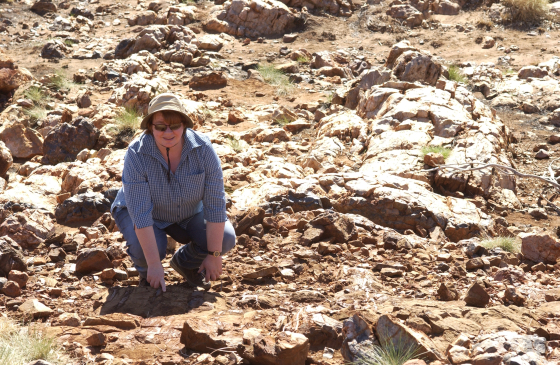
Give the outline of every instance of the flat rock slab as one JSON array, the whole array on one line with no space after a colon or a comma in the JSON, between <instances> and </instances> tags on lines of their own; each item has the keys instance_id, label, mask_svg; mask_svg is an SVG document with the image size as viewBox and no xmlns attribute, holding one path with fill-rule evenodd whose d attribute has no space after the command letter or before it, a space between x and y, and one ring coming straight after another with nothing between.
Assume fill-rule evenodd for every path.
<instances>
[{"instance_id":1,"label":"flat rock slab","mask_svg":"<svg viewBox=\"0 0 560 365\"><path fill-rule=\"evenodd\" d=\"M18 309L21 312L34 318L39 318L48 317L53 314L53 310L48 307L36 299L29 299L21 305Z\"/></svg>"},{"instance_id":2,"label":"flat rock slab","mask_svg":"<svg viewBox=\"0 0 560 365\"><path fill-rule=\"evenodd\" d=\"M136 315L143 317L166 316L190 313L194 311L210 311L216 309L226 309L225 300L217 293L210 293L195 290L182 285L171 285L166 288L165 293L158 289L157 290L150 287L113 287L103 294L101 300L103 303L100 308L99 314L104 315L112 313L126 313Z\"/></svg>"}]
</instances>

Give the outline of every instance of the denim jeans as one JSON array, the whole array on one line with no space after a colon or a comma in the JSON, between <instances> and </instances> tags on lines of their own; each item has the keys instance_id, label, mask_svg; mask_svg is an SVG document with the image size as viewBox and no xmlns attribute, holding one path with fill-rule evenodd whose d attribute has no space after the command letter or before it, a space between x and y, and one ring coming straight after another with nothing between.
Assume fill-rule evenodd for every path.
<instances>
[{"instance_id":1,"label":"denim jeans","mask_svg":"<svg viewBox=\"0 0 560 365\"><path fill-rule=\"evenodd\" d=\"M179 266L186 269L198 269L207 255L206 222L203 217L203 211L191 218L185 230L177 224L173 224L163 230L153 226L154 232L161 261L165 258L167 246L167 234L184 246L179 248L175 254ZM137 237L132 220L126 207L117 212L112 212L117 226L127 242L127 252L134 264L140 276L146 279L148 266L144 254L143 250ZM229 221L226 221L222 246L222 253L228 252L235 246L236 242L235 230Z\"/></svg>"}]
</instances>

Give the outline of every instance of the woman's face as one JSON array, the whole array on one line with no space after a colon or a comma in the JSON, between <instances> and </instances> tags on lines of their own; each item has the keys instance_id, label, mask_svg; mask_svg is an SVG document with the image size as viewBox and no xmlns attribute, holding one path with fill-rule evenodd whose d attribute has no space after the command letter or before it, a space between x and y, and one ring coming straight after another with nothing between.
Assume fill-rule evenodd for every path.
<instances>
[{"instance_id":1,"label":"woman's face","mask_svg":"<svg viewBox=\"0 0 560 365\"><path fill-rule=\"evenodd\" d=\"M180 127L174 130L169 127L169 122L166 122L162 113L158 111L152 118L152 129L153 135L158 145L165 147L172 147L181 141L182 136L184 132L184 127L182 123L179 123ZM163 126L167 126L165 131L159 131L155 128L162 128ZM177 127L177 124L171 126L173 127Z\"/></svg>"}]
</instances>

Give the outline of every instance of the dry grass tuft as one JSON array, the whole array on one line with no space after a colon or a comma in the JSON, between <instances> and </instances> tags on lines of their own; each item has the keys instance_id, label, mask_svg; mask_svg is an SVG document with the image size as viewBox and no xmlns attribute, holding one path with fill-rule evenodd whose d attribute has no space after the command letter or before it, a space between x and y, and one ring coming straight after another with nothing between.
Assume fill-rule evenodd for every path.
<instances>
[{"instance_id":1,"label":"dry grass tuft","mask_svg":"<svg viewBox=\"0 0 560 365\"><path fill-rule=\"evenodd\" d=\"M481 243L481 245L489 250L498 247L507 252L514 253L520 252L520 245L518 241L513 237L506 237L500 236L500 237L484 239Z\"/></svg>"},{"instance_id":2,"label":"dry grass tuft","mask_svg":"<svg viewBox=\"0 0 560 365\"><path fill-rule=\"evenodd\" d=\"M68 364L68 358L57 344L55 339L46 335L44 326L37 324L32 324L28 326L21 326L17 324L12 320L6 317L0 316L0 364L5 365L22 365L32 361L41 359L57 365Z\"/></svg>"},{"instance_id":3,"label":"dry grass tuft","mask_svg":"<svg viewBox=\"0 0 560 365\"><path fill-rule=\"evenodd\" d=\"M281 71L275 68L273 64L268 64L264 65L260 64L257 69L267 84L277 87L277 94L281 96L289 95L293 92L294 86L290 81L288 76Z\"/></svg>"},{"instance_id":4,"label":"dry grass tuft","mask_svg":"<svg viewBox=\"0 0 560 365\"><path fill-rule=\"evenodd\" d=\"M512 23L539 23L548 17L549 9L548 0L503 0L502 3L508 10L508 12L503 20Z\"/></svg>"},{"instance_id":5,"label":"dry grass tuft","mask_svg":"<svg viewBox=\"0 0 560 365\"><path fill-rule=\"evenodd\" d=\"M441 154L446 160L449 157L452 151L450 148L448 148L440 146L426 146L421 149L422 154L422 157L429 153L437 153Z\"/></svg>"}]
</instances>

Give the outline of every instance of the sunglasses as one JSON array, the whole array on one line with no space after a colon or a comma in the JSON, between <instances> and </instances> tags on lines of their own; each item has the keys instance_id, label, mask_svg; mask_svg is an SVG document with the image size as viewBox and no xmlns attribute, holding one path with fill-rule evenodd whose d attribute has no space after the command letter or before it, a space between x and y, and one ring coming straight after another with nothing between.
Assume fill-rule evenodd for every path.
<instances>
[{"instance_id":1,"label":"sunglasses","mask_svg":"<svg viewBox=\"0 0 560 365\"><path fill-rule=\"evenodd\" d=\"M182 123L177 123L175 124L168 125L164 124L153 124L154 129L160 132L164 132L166 131L168 127L173 131L177 130L182 127Z\"/></svg>"}]
</instances>

